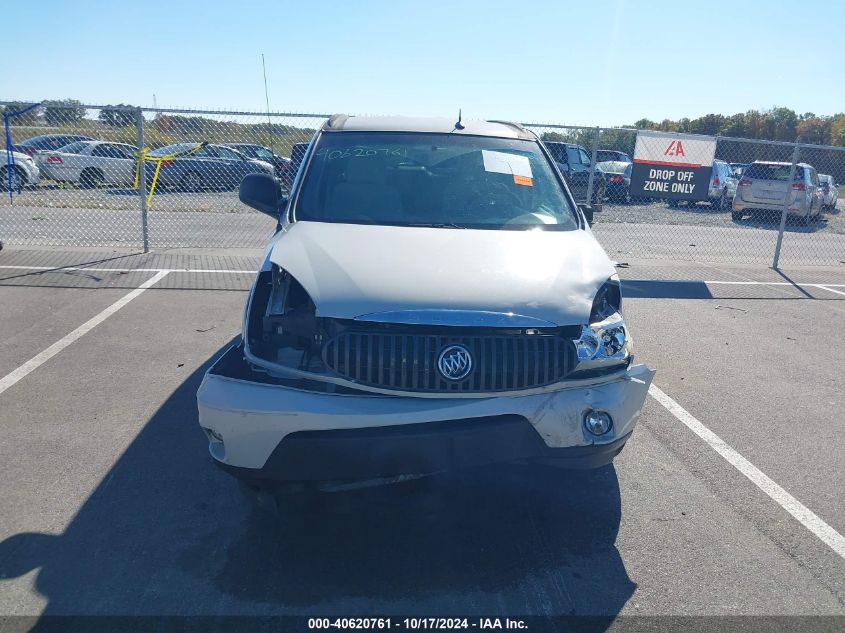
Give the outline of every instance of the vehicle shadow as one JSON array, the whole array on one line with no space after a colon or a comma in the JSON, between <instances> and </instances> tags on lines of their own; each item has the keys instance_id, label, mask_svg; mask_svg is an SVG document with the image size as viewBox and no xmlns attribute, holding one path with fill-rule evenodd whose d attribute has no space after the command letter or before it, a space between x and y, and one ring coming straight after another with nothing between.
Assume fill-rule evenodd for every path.
<instances>
[{"instance_id":1,"label":"vehicle shadow","mask_svg":"<svg viewBox=\"0 0 845 633\"><path fill-rule=\"evenodd\" d=\"M72 615L320 614L517 615L617 615L635 590L615 545L621 517L620 491L614 467L574 474L537 466L490 469L433 477L403 485L324 494L314 503L294 503L275 518L242 498L234 481L211 464L197 421L195 395L208 361L176 389L145 426L84 503L63 534L20 533L0 542L0 584L39 568L34 588L48 600L43 616ZM50 624L49 616L35 630Z\"/></svg>"},{"instance_id":2,"label":"vehicle shadow","mask_svg":"<svg viewBox=\"0 0 845 633\"><path fill-rule=\"evenodd\" d=\"M779 231L780 227L781 213L756 213L739 220L734 220L733 223L742 226ZM793 218L788 217L784 228L785 232L800 233L814 233L823 230L827 226L827 221L823 214L816 220L812 221L808 224L803 224Z\"/></svg>"}]
</instances>

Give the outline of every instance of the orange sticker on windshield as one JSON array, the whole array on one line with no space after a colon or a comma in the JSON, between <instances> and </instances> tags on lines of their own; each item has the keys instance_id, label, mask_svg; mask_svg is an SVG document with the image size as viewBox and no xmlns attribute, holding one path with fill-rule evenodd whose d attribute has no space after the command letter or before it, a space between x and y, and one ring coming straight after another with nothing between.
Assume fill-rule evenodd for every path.
<instances>
[{"instance_id":1,"label":"orange sticker on windshield","mask_svg":"<svg viewBox=\"0 0 845 633\"><path fill-rule=\"evenodd\" d=\"M525 176L515 175L513 176L515 184L519 185L528 186L533 186L533 181L531 177Z\"/></svg>"}]
</instances>

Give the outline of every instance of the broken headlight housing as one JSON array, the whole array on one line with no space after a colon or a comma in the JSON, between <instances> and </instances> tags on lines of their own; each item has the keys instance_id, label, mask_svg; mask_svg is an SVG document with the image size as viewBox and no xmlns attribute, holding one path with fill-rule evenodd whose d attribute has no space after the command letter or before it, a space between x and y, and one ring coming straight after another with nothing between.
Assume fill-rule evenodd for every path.
<instances>
[{"instance_id":1,"label":"broken headlight housing","mask_svg":"<svg viewBox=\"0 0 845 633\"><path fill-rule=\"evenodd\" d=\"M327 333L321 320L316 315L316 307L308 294L299 282L288 273L274 265L271 270L260 273L248 307L245 325L245 337L249 351L256 359L278 366L314 373L321 373L325 371L320 352Z\"/></svg>"},{"instance_id":2,"label":"broken headlight housing","mask_svg":"<svg viewBox=\"0 0 845 633\"><path fill-rule=\"evenodd\" d=\"M593 302L588 325L582 327L579 338L574 340L576 352L577 366L572 375L601 373L622 368L628 365L631 359L631 341L622 314L622 305L620 283L618 279L609 279L599 290Z\"/></svg>"}]
</instances>

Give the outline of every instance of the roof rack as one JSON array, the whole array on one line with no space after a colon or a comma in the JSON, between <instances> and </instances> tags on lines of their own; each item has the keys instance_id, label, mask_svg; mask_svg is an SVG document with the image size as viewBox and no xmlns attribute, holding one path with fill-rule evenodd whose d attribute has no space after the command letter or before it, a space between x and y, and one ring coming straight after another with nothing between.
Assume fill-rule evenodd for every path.
<instances>
[{"instance_id":1,"label":"roof rack","mask_svg":"<svg viewBox=\"0 0 845 633\"><path fill-rule=\"evenodd\" d=\"M348 115L342 114L334 114L327 120L322 129L341 129L348 118Z\"/></svg>"},{"instance_id":2,"label":"roof rack","mask_svg":"<svg viewBox=\"0 0 845 633\"><path fill-rule=\"evenodd\" d=\"M530 137L531 135L528 130L518 123L502 120L488 120L485 122L504 125L512 128L518 131L522 135Z\"/></svg>"}]
</instances>

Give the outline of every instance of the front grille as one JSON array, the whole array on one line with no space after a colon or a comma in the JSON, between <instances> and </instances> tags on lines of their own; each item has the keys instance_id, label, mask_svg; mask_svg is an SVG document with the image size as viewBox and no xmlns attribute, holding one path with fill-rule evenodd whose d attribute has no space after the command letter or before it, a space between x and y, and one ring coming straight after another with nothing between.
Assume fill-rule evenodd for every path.
<instances>
[{"instance_id":1,"label":"front grille","mask_svg":"<svg viewBox=\"0 0 845 633\"><path fill-rule=\"evenodd\" d=\"M361 384L389 389L428 392L488 392L522 390L554 383L566 377L575 364L574 346L570 340L557 333L523 334L495 334L451 335L346 330L327 342L323 349L323 360L327 366L343 377ZM462 381L446 380L437 369L439 353L448 346L456 344L465 346L473 358L473 369Z\"/></svg>"}]
</instances>

